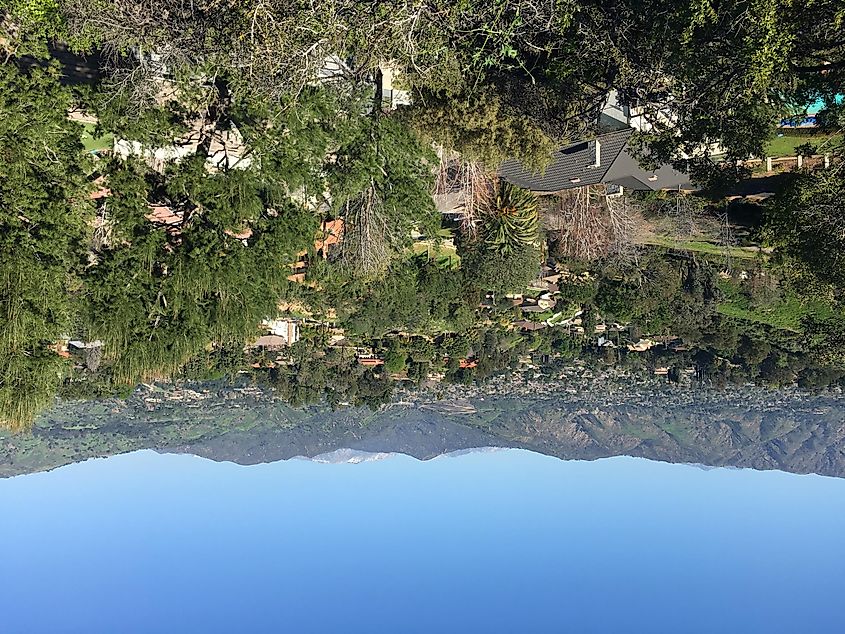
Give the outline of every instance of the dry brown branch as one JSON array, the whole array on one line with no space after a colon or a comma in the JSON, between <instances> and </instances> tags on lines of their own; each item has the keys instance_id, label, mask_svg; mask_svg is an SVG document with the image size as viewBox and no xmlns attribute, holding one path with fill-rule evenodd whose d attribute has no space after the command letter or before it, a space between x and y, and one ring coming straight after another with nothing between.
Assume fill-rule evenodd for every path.
<instances>
[{"instance_id":1,"label":"dry brown branch","mask_svg":"<svg viewBox=\"0 0 845 634\"><path fill-rule=\"evenodd\" d=\"M391 230L374 182L371 180L371 185L357 197L344 205L344 231L339 256L340 265L356 276L367 278L376 277L385 271L389 264L393 253L396 239Z\"/></svg>"},{"instance_id":2,"label":"dry brown branch","mask_svg":"<svg viewBox=\"0 0 845 634\"><path fill-rule=\"evenodd\" d=\"M113 222L108 212L107 203L103 203L98 209L97 214L94 220L91 244L90 250L94 253L98 253L104 248L111 244L113 235Z\"/></svg>"},{"instance_id":3,"label":"dry brown branch","mask_svg":"<svg viewBox=\"0 0 845 634\"><path fill-rule=\"evenodd\" d=\"M543 216L555 256L589 260L608 258L631 258L634 252L634 235L640 214L639 209L625 197L607 197L605 186L590 186L570 190L561 193L548 200Z\"/></svg>"},{"instance_id":4,"label":"dry brown branch","mask_svg":"<svg viewBox=\"0 0 845 634\"><path fill-rule=\"evenodd\" d=\"M461 213L461 232L471 236L476 233L482 211L488 207L494 190L495 176L479 162L462 160L457 153L445 150L441 146L438 150L440 161L437 170L434 191L434 196L453 196L459 201L460 207L455 210Z\"/></svg>"}]
</instances>

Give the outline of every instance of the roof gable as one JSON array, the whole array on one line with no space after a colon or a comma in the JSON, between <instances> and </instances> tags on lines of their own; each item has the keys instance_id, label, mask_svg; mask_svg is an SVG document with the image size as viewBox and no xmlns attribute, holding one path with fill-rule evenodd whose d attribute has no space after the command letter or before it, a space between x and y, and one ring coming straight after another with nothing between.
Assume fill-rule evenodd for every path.
<instances>
[{"instance_id":1,"label":"roof gable","mask_svg":"<svg viewBox=\"0 0 845 634\"><path fill-rule=\"evenodd\" d=\"M675 169L670 165L664 165L653 171L643 169L626 147L608 169L603 182L611 182L629 189L639 190L686 189L691 188L689 176Z\"/></svg>"},{"instance_id":2,"label":"roof gable","mask_svg":"<svg viewBox=\"0 0 845 634\"><path fill-rule=\"evenodd\" d=\"M654 171L644 170L628 150L628 142L635 129L627 128L600 135L595 139L579 141L554 152L551 162L543 172L536 172L526 167L516 159L510 159L504 162L499 171L500 178L539 194L553 193L569 189L604 183L613 183L631 190L690 189L689 176L666 164ZM599 143L599 165L596 167L596 139Z\"/></svg>"},{"instance_id":3,"label":"roof gable","mask_svg":"<svg viewBox=\"0 0 845 634\"><path fill-rule=\"evenodd\" d=\"M543 172L532 171L516 159L508 159L499 170L500 177L513 184L538 193L551 193L577 187L596 184L603 182L605 175L623 150L633 131L631 128L597 136L600 148L600 162L596 167L596 139L579 141L554 152L551 162Z\"/></svg>"}]
</instances>

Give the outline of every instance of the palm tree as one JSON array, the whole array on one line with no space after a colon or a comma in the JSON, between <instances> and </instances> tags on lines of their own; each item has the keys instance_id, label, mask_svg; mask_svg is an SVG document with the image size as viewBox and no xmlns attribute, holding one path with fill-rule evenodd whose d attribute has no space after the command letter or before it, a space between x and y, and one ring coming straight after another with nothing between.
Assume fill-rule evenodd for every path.
<instances>
[{"instance_id":1,"label":"palm tree","mask_svg":"<svg viewBox=\"0 0 845 634\"><path fill-rule=\"evenodd\" d=\"M530 191L507 183L498 183L487 212L484 234L488 249L507 255L530 246L536 242L538 237L538 210L536 197Z\"/></svg>"}]
</instances>

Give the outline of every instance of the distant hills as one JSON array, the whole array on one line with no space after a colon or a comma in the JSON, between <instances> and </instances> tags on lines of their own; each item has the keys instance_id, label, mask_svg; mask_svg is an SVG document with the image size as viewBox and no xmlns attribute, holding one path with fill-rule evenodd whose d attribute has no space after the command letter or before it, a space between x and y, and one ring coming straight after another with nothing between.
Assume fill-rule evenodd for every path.
<instances>
[{"instance_id":1,"label":"distant hills","mask_svg":"<svg viewBox=\"0 0 845 634\"><path fill-rule=\"evenodd\" d=\"M845 477L845 398L838 396L807 396L797 392L766 393L758 390L700 394L679 399L670 392L644 399L618 397L605 403L594 393L587 399L501 397L457 403L448 401L399 404L374 412L356 407L333 411L325 407L291 408L258 391L198 386L184 391L145 387L126 401L75 402L58 404L37 422L31 434L0 433L0 478L48 470L70 463L143 449L167 453L188 453L215 460L249 465L304 456L336 461L373 459L365 453L402 453L424 460L446 453L481 447L518 447L565 459L589 460L625 454L667 462L777 470Z\"/></svg>"}]
</instances>

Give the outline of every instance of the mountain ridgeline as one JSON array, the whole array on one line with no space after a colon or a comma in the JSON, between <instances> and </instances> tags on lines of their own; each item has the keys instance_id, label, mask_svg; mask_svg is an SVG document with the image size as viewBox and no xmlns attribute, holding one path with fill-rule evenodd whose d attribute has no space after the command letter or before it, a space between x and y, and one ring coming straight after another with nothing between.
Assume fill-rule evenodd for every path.
<instances>
[{"instance_id":1,"label":"mountain ridgeline","mask_svg":"<svg viewBox=\"0 0 845 634\"><path fill-rule=\"evenodd\" d=\"M568 460L589 460L620 455L642 457L658 461L817 474L845 478L845 399L841 395L807 396L798 392L777 392L748 388L725 392L685 393L656 391L649 396L608 394L576 399L560 393L537 398L491 397L469 401L420 401L394 404L375 412L360 407L332 410L325 406L295 410L253 387L221 389L209 384L165 390L154 387L139 389L127 401L67 402L57 405L38 420L30 434L0 433L0 476L6 477L48 470L87 459L149 448L162 453L184 453L247 465L303 457L314 457L344 449L360 452L398 452L424 460L447 453L481 447L521 448Z\"/></svg>"}]
</instances>

